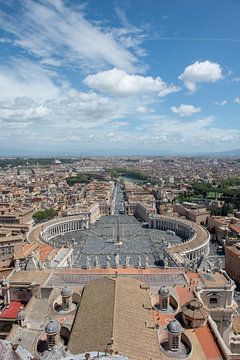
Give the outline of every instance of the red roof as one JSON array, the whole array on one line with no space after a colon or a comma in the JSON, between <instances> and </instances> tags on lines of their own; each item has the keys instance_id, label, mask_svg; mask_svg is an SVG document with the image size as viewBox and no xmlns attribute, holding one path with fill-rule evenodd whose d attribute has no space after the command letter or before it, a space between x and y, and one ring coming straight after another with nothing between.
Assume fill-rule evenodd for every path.
<instances>
[{"instance_id":1,"label":"red roof","mask_svg":"<svg viewBox=\"0 0 240 360\"><path fill-rule=\"evenodd\" d=\"M194 330L197 337L205 354L206 358L206 359L210 360L223 359L220 352L218 345L214 338L209 326L204 326L206 327L201 327Z\"/></svg>"},{"instance_id":2,"label":"red roof","mask_svg":"<svg viewBox=\"0 0 240 360\"><path fill-rule=\"evenodd\" d=\"M236 233L236 234L240 234L240 225L238 224L230 224L229 227L229 229Z\"/></svg>"},{"instance_id":3,"label":"red roof","mask_svg":"<svg viewBox=\"0 0 240 360\"><path fill-rule=\"evenodd\" d=\"M3 318L12 319L16 319L18 314L20 310L23 306L22 302L12 301L8 306L4 308L0 314L0 319Z\"/></svg>"}]
</instances>

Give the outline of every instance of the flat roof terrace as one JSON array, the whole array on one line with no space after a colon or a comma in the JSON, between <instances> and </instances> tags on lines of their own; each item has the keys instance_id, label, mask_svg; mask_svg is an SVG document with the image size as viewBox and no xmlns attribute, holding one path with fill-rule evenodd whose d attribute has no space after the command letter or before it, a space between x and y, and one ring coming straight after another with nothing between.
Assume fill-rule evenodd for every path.
<instances>
[{"instance_id":1,"label":"flat roof terrace","mask_svg":"<svg viewBox=\"0 0 240 360\"><path fill-rule=\"evenodd\" d=\"M171 269L165 270L157 268L146 269L126 268L128 269L119 268L118 270L112 269L97 269L93 268L88 270L77 268L71 268L63 269L59 268L52 271L46 283L46 286L53 286L61 288L66 285L70 286L74 288L82 288L90 281L105 277L130 277L143 282L147 284L153 288L158 288L163 285L170 286L178 286L182 287L186 286L189 282L189 272L187 274L180 269ZM198 274L193 274L196 275L198 279Z\"/></svg>"}]
</instances>

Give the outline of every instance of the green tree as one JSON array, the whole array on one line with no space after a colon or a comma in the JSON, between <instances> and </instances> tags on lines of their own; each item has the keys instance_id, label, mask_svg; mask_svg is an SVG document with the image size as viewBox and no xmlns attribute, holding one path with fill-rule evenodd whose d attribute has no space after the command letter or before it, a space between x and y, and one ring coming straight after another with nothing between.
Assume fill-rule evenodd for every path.
<instances>
[{"instance_id":1,"label":"green tree","mask_svg":"<svg viewBox=\"0 0 240 360\"><path fill-rule=\"evenodd\" d=\"M48 208L50 209L40 210L38 211L33 214L33 220L37 223L44 222L42 221L50 220L56 216L57 215L57 211L52 208Z\"/></svg>"},{"instance_id":2,"label":"green tree","mask_svg":"<svg viewBox=\"0 0 240 360\"><path fill-rule=\"evenodd\" d=\"M66 180L68 185L71 186L72 186L77 183L83 183L87 184L91 181L92 177L90 174L79 174L79 175L72 177L67 178Z\"/></svg>"}]
</instances>

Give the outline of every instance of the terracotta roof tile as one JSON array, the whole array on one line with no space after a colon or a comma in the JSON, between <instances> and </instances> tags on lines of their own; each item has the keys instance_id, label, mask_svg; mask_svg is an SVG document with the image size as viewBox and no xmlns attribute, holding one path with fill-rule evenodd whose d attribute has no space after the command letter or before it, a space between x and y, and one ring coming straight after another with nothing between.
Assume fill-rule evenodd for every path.
<instances>
[{"instance_id":1,"label":"terracotta roof tile","mask_svg":"<svg viewBox=\"0 0 240 360\"><path fill-rule=\"evenodd\" d=\"M143 304L151 308L151 304L148 290L139 288L142 282L129 278L104 278L99 280L93 281L86 285L74 323L68 346L70 351L75 354L88 351L100 350L103 351L108 348L127 356L132 360L148 359L157 360L162 359L156 331L151 311L143 307Z\"/></svg>"}]
</instances>

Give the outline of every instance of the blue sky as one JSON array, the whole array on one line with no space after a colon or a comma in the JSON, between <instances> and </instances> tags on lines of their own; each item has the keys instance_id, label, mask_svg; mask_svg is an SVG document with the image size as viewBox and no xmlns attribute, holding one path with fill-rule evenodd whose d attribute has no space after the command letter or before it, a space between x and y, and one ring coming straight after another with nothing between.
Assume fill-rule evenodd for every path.
<instances>
[{"instance_id":1,"label":"blue sky","mask_svg":"<svg viewBox=\"0 0 240 360\"><path fill-rule=\"evenodd\" d=\"M20 154L57 153L68 154L160 154L168 152L181 153L222 151L239 148L240 132L240 32L239 22L240 0L132 0L127 1L95 0L87 1L35 0L0 0L0 152Z\"/></svg>"}]
</instances>

